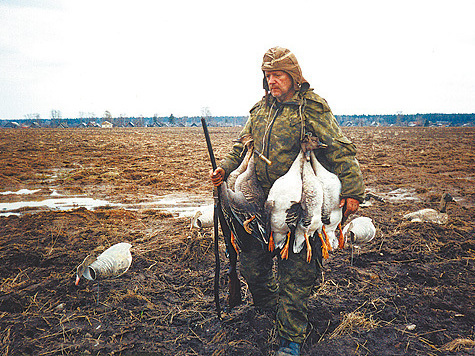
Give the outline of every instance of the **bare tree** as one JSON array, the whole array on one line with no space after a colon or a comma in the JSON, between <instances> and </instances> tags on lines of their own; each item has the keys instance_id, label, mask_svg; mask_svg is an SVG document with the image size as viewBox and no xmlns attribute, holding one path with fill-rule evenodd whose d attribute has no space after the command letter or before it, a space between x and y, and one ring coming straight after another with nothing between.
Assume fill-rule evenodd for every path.
<instances>
[{"instance_id":1,"label":"bare tree","mask_svg":"<svg viewBox=\"0 0 475 356\"><path fill-rule=\"evenodd\" d=\"M111 114L107 109L104 113L103 117L103 121L107 121L111 122L112 116Z\"/></svg>"},{"instance_id":2,"label":"bare tree","mask_svg":"<svg viewBox=\"0 0 475 356\"><path fill-rule=\"evenodd\" d=\"M61 111L59 110L51 110L51 125L52 127L56 127L59 126L60 121L62 117L61 115Z\"/></svg>"},{"instance_id":3,"label":"bare tree","mask_svg":"<svg viewBox=\"0 0 475 356\"><path fill-rule=\"evenodd\" d=\"M208 123L208 125L212 126L216 126L216 122L212 119L211 114L210 108L208 107L202 107L201 110L202 117L204 117Z\"/></svg>"},{"instance_id":4,"label":"bare tree","mask_svg":"<svg viewBox=\"0 0 475 356\"><path fill-rule=\"evenodd\" d=\"M24 115L25 117L25 119L30 120L40 120L41 118L39 113L33 113Z\"/></svg>"},{"instance_id":5,"label":"bare tree","mask_svg":"<svg viewBox=\"0 0 475 356\"><path fill-rule=\"evenodd\" d=\"M201 111L202 116L206 118L211 116L211 112L209 107L203 107L202 106Z\"/></svg>"}]
</instances>

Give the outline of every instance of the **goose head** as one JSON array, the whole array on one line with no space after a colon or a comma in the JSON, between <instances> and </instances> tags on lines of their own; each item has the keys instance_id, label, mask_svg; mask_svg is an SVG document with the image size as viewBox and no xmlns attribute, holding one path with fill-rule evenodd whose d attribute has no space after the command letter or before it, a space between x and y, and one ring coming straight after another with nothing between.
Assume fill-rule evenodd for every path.
<instances>
[{"instance_id":1,"label":"goose head","mask_svg":"<svg viewBox=\"0 0 475 356\"><path fill-rule=\"evenodd\" d=\"M321 148L325 148L328 146L327 145L321 142L318 138L318 137L313 136L311 132L307 132L301 142L301 148L304 153L307 160L308 162L310 159L310 152L313 150Z\"/></svg>"},{"instance_id":2,"label":"goose head","mask_svg":"<svg viewBox=\"0 0 475 356\"><path fill-rule=\"evenodd\" d=\"M251 134L245 134L247 135L243 135L239 140L246 148L250 149L250 148L253 144L253 138Z\"/></svg>"},{"instance_id":3,"label":"goose head","mask_svg":"<svg viewBox=\"0 0 475 356\"><path fill-rule=\"evenodd\" d=\"M77 286L79 283L81 277L88 266L93 263L96 259L97 258L91 255L87 255L85 259L83 261L77 268L76 276L76 280L75 285Z\"/></svg>"},{"instance_id":4,"label":"goose head","mask_svg":"<svg viewBox=\"0 0 475 356\"><path fill-rule=\"evenodd\" d=\"M253 148L253 142L254 142L253 138L251 134L247 134L242 136L238 139L233 140L233 142L238 143L242 143L245 149L250 150ZM244 151L246 150L243 150L242 154L244 154Z\"/></svg>"},{"instance_id":5,"label":"goose head","mask_svg":"<svg viewBox=\"0 0 475 356\"><path fill-rule=\"evenodd\" d=\"M439 206L439 210L441 213L445 213L446 211L448 201L449 202L453 202L455 201L452 195L448 193L444 193L441 198Z\"/></svg>"}]
</instances>

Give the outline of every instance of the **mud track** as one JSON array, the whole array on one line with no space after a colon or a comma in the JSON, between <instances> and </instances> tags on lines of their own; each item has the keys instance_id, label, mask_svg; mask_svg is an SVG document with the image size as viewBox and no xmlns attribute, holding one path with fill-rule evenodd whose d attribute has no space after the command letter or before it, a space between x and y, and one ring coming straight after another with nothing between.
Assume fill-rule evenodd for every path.
<instances>
[{"instance_id":1,"label":"mud track","mask_svg":"<svg viewBox=\"0 0 475 356\"><path fill-rule=\"evenodd\" d=\"M276 349L276 336L273 316L255 309L242 279L244 304L224 313L222 322L216 318L213 301L214 258L212 248L212 229L190 231L190 218L178 218L169 212L152 208L146 204L171 193L211 201L211 187L206 176L210 166L201 128L137 129L54 129L0 130L0 203L30 200L41 201L57 194L64 196L79 195L121 204L92 210L81 207L65 210L52 210L46 207L20 208L13 215L0 215L0 355L271 355ZM368 191L385 201L369 200L356 215L372 217L377 229L377 236L370 245L352 254L350 249L334 252L326 263L310 302L309 336L303 347L303 355L475 355L475 150L475 130L468 128L345 128L345 132L356 144ZM128 240L133 246L133 262L129 271L119 278L95 282L81 280L79 286L74 285L76 267L89 252L101 252L112 244ZM457 200L448 206L449 222L444 225L408 222L401 219L405 213L426 207L436 208L443 192L450 192ZM228 151L239 130L210 128L211 137L218 160ZM222 274L221 303L226 302L226 275ZM226 270L227 262L221 242L222 270ZM36 190L30 195L14 194L20 189Z\"/></svg>"}]
</instances>

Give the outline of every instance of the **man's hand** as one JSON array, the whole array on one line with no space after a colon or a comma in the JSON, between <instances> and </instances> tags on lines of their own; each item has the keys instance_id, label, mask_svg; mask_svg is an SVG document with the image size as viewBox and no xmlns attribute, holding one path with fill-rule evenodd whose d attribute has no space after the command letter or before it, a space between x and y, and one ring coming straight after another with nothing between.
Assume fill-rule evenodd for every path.
<instances>
[{"instance_id":1,"label":"man's hand","mask_svg":"<svg viewBox=\"0 0 475 356\"><path fill-rule=\"evenodd\" d=\"M223 168L219 167L217 167L215 171L211 170L210 173L210 177L212 182L215 187L217 187L222 184L223 180L224 180L225 172Z\"/></svg>"},{"instance_id":2,"label":"man's hand","mask_svg":"<svg viewBox=\"0 0 475 356\"><path fill-rule=\"evenodd\" d=\"M345 198L340 200L340 208L343 208L344 217L346 218L350 215L356 212L359 208L359 201L355 199L351 198Z\"/></svg>"}]
</instances>

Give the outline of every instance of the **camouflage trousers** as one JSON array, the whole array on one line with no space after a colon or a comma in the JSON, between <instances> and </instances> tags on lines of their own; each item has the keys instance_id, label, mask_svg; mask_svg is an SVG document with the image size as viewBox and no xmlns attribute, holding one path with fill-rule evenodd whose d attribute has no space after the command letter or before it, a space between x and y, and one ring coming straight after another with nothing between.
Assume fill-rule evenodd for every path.
<instances>
[{"instance_id":1,"label":"camouflage trousers","mask_svg":"<svg viewBox=\"0 0 475 356\"><path fill-rule=\"evenodd\" d=\"M240 253L240 272L247 282L253 298L254 305L266 309L277 309L276 322L279 336L291 341L301 343L305 340L308 326L308 300L317 278L321 264L321 244L318 237L312 245L313 254L311 263L306 262L306 246L299 254L294 254L291 247L288 259L283 261L277 253L277 276L273 269L274 262L273 255L263 249L260 245L250 246Z\"/></svg>"}]
</instances>

